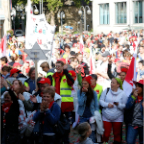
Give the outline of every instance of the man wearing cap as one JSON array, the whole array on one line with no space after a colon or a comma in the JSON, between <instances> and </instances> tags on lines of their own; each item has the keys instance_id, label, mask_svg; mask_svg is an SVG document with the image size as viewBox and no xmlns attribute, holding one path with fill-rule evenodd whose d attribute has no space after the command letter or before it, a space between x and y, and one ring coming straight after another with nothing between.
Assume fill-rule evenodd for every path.
<instances>
[{"instance_id":1,"label":"man wearing cap","mask_svg":"<svg viewBox=\"0 0 144 144\"><path fill-rule=\"evenodd\" d=\"M41 67L43 71L47 73L46 77L50 79L52 83L52 77L55 72L54 69L50 69L49 64L47 62L43 62L40 66Z\"/></svg>"},{"instance_id":2,"label":"man wearing cap","mask_svg":"<svg viewBox=\"0 0 144 144\"><path fill-rule=\"evenodd\" d=\"M41 103L42 101L42 99L43 93L45 89L51 86L51 82L49 78L41 78L39 82L38 82L40 85L40 91L39 89L40 92L41 93L36 96L34 95L35 96L31 96L30 100L34 103ZM55 92L54 101L58 103L57 104L61 107L61 96L56 93ZM52 86L51 88L53 88Z\"/></svg>"},{"instance_id":3,"label":"man wearing cap","mask_svg":"<svg viewBox=\"0 0 144 144\"><path fill-rule=\"evenodd\" d=\"M8 83L11 84L12 84L12 83L14 79L18 79L19 80L23 83L26 81L27 77L22 74L21 71L15 68L11 69L10 73L10 77L7 78Z\"/></svg>"}]
</instances>

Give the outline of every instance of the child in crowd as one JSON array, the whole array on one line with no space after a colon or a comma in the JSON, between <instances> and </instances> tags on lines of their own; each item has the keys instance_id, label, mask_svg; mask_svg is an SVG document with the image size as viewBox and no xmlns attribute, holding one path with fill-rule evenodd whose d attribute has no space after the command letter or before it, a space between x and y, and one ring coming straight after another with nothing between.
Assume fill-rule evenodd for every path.
<instances>
[{"instance_id":1,"label":"child in crowd","mask_svg":"<svg viewBox=\"0 0 144 144\"><path fill-rule=\"evenodd\" d=\"M78 134L80 135L79 142L76 144L94 144L93 141L88 137L91 135L92 131L89 123L88 122L84 122L84 123L79 124L78 129Z\"/></svg>"}]
</instances>

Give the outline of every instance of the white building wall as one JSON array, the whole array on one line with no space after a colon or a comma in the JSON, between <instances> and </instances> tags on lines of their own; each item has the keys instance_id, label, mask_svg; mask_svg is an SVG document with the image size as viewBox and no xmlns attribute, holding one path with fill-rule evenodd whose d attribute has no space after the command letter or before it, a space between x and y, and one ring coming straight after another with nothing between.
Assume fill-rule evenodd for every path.
<instances>
[{"instance_id":1,"label":"white building wall","mask_svg":"<svg viewBox=\"0 0 144 144\"><path fill-rule=\"evenodd\" d=\"M93 0L93 28L94 34L100 33L103 32L107 34L108 33L111 31L115 32L119 32L124 29L128 29L130 24L131 28L138 27L144 27L144 23L134 24L134 14L133 1L137 1L135 0ZM116 14L115 3L117 2L126 2L127 4L127 23L125 24L116 24ZM103 4L107 4L105 3L109 3L109 9L110 23L107 25L100 25L100 6L98 5ZM144 5L143 7L143 13L144 13ZM143 18L144 18L144 14L143 14Z\"/></svg>"},{"instance_id":2,"label":"white building wall","mask_svg":"<svg viewBox=\"0 0 144 144\"><path fill-rule=\"evenodd\" d=\"M0 13L0 18L3 17L4 17L4 19L0 19L1 26L2 24L3 26L4 34L6 34L9 29L10 31L11 27L11 23L10 8L10 1L8 0L1 0Z\"/></svg>"}]
</instances>

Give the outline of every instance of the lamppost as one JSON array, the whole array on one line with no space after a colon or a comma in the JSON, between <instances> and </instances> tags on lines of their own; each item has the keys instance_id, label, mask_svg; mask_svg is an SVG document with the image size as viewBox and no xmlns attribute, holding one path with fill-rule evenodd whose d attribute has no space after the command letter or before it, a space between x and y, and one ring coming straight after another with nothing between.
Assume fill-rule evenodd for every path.
<instances>
[{"instance_id":1,"label":"lamppost","mask_svg":"<svg viewBox=\"0 0 144 144\"><path fill-rule=\"evenodd\" d=\"M37 5L32 5L35 7L34 14L36 14L36 16L39 12L39 11L36 6Z\"/></svg>"},{"instance_id":2,"label":"lamppost","mask_svg":"<svg viewBox=\"0 0 144 144\"><path fill-rule=\"evenodd\" d=\"M89 6L84 6L86 7L82 6L81 6L79 11L78 12L78 13L81 17L82 13L81 7L83 9L84 13L84 31L86 31L86 8L88 8L87 13L89 16L91 13L91 11Z\"/></svg>"},{"instance_id":3,"label":"lamppost","mask_svg":"<svg viewBox=\"0 0 144 144\"><path fill-rule=\"evenodd\" d=\"M80 22L79 20L77 23L77 30L79 30L79 26Z\"/></svg>"},{"instance_id":4,"label":"lamppost","mask_svg":"<svg viewBox=\"0 0 144 144\"><path fill-rule=\"evenodd\" d=\"M12 10L11 14L12 18L11 18L13 22L14 33L15 35L15 22L16 12L15 8L12 8Z\"/></svg>"},{"instance_id":5,"label":"lamppost","mask_svg":"<svg viewBox=\"0 0 144 144\"><path fill-rule=\"evenodd\" d=\"M24 11L21 15L22 23L22 29L25 34L25 29L24 22L25 16Z\"/></svg>"},{"instance_id":6,"label":"lamppost","mask_svg":"<svg viewBox=\"0 0 144 144\"><path fill-rule=\"evenodd\" d=\"M58 13L57 17L60 21L61 19L61 34L63 34L63 19L65 19L65 15L64 11L62 11Z\"/></svg>"},{"instance_id":7,"label":"lamppost","mask_svg":"<svg viewBox=\"0 0 144 144\"><path fill-rule=\"evenodd\" d=\"M87 24L87 32L88 30L89 24L88 26Z\"/></svg>"}]
</instances>

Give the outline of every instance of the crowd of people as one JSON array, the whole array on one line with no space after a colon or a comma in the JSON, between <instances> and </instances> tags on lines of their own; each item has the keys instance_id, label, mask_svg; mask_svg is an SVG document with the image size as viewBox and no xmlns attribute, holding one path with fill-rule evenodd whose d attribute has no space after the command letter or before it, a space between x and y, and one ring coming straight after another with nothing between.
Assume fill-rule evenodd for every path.
<instances>
[{"instance_id":1,"label":"crowd of people","mask_svg":"<svg viewBox=\"0 0 144 144\"><path fill-rule=\"evenodd\" d=\"M132 30L115 33L111 32L107 34L102 33L97 35L85 33L76 35L68 34L63 36L55 35L54 39L53 50L51 58L51 66L48 61L41 62L37 77L35 74L35 63L31 60L27 61L26 56L24 43L17 41L17 37L8 35L6 47L6 55L0 58L1 64L1 71L0 75L1 79L0 83L1 89L1 102L2 106L1 111L1 144L22 144L26 143L31 144L69 144L69 134L71 129L75 129L79 135L79 139L74 143L79 144L108 143L111 131L113 131L114 139L113 144L118 144L122 143L122 128L124 123L126 126L126 140L127 144L135 144L137 136L139 136L139 143L143 144L143 113L144 103L143 98L144 76L144 30L137 31ZM135 87L128 97L123 90L123 83L127 74L133 55L135 51L137 52L136 75L138 80L134 81Z\"/></svg>"}]
</instances>

